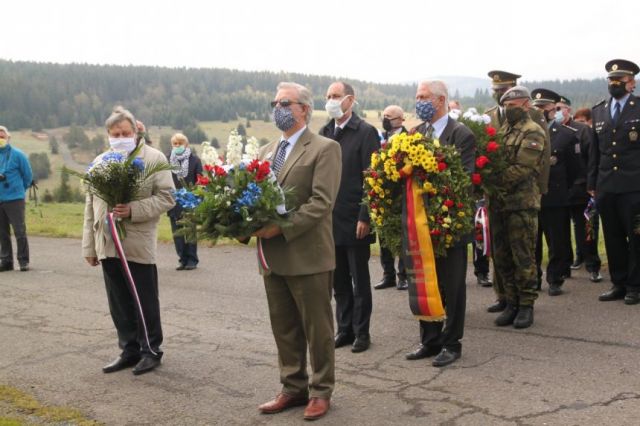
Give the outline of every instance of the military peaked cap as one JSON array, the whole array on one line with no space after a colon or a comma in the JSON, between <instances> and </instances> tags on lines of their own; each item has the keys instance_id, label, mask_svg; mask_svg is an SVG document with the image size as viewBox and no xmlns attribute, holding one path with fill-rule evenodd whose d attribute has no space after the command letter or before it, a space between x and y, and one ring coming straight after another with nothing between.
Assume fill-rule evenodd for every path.
<instances>
[{"instance_id":1,"label":"military peaked cap","mask_svg":"<svg viewBox=\"0 0 640 426\"><path fill-rule=\"evenodd\" d=\"M563 103L569 106L571 105L571 100L561 95L560 96L558 103L559 102Z\"/></svg>"},{"instance_id":2,"label":"military peaked cap","mask_svg":"<svg viewBox=\"0 0 640 426\"><path fill-rule=\"evenodd\" d=\"M606 63L605 68L608 73L608 77L621 77L627 75L632 76L637 74L640 72L640 68L634 63L630 61L622 59L615 59Z\"/></svg>"},{"instance_id":3,"label":"military peaked cap","mask_svg":"<svg viewBox=\"0 0 640 426\"><path fill-rule=\"evenodd\" d=\"M517 84L517 79L522 76L504 71L497 70L493 70L488 72L488 76L492 79L492 88L497 89L513 86Z\"/></svg>"},{"instance_id":4,"label":"military peaked cap","mask_svg":"<svg viewBox=\"0 0 640 426\"><path fill-rule=\"evenodd\" d=\"M548 89L538 88L539 89L534 89L531 93L534 105L542 105L550 103L555 103L560 102L561 97L556 93Z\"/></svg>"}]
</instances>

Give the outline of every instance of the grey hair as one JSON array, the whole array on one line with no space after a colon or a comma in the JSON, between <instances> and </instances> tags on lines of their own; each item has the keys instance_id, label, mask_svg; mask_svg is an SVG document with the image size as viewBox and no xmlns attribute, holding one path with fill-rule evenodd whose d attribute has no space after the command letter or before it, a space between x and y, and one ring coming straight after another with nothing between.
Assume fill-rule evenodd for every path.
<instances>
[{"instance_id":1,"label":"grey hair","mask_svg":"<svg viewBox=\"0 0 640 426\"><path fill-rule=\"evenodd\" d=\"M427 86L432 94L435 96L444 96L445 99L444 104L448 106L449 99L448 94L448 89L445 82L441 80L428 80L420 82L420 86Z\"/></svg>"},{"instance_id":2,"label":"grey hair","mask_svg":"<svg viewBox=\"0 0 640 426\"><path fill-rule=\"evenodd\" d=\"M123 107L121 106L115 106L109 118L105 122L105 126L108 131L117 124L124 121L129 121L135 133L136 129L136 120L132 113Z\"/></svg>"},{"instance_id":3,"label":"grey hair","mask_svg":"<svg viewBox=\"0 0 640 426\"><path fill-rule=\"evenodd\" d=\"M8 127L2 126L0 126L0 130L4 131L6 133L7 137L11 137L11 135L7 128Z\"/></svg>"},{"instance_id":4,"label":"grey hair","mask_svg":"<svg viewBox=\"0 0 640 426\"><path fill-rule=\"evenodd\" d=\"M277 86L277 91L284 89L292 89L296 91L298 95L298 102L307 106L308 108L305 118L306 125L310 123L313 110L313 99L312 94L310 90L304 86L294 82L280 82Z\"/></svg>"}]
</instances>

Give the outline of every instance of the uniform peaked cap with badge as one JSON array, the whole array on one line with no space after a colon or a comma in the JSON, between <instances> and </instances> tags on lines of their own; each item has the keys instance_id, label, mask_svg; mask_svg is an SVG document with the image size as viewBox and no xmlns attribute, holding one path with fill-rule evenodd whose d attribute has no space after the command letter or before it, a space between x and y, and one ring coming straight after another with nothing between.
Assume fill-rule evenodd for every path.
<instances>
[{"instance_id":1,"label":"uniform peaked cap with badge","mask_svg":"<svg viewBox=\"0 0 640 426\"><path fill-rule=\"evenodd\" d=\"M539 89L534 89L531 93L534 105L537 106L545 105L545 104L561 102L561 96L555 92L547 89L541 88L537 88Z\"/></svg>"},{"instance_id":2,"label":"uniform peaked cap with badge","mask_svg":"<svg viewBox=\"0 0 640 426\"><path fill-rule=\"evenodd\" d=\"M627 76L634 76L640 72L640 67L634 63L630 61L622 59L614 59L606 63L605 68L608 73L608 78L613 78Z\"/></svg>"},{"instance_id":3,"label":"uniform peaked cap with badge","mask_svg":"<svg viewBox=\"0 0 640 426\"><path fill-rule=\"evenodd\" d=\"M504 71L497 70L493 70L488 72L488 76L492 79L492 89L501 89L511 87L517 85L517 79L521 77L521 75L511 73Z\"/></svg>"}]
</instances>

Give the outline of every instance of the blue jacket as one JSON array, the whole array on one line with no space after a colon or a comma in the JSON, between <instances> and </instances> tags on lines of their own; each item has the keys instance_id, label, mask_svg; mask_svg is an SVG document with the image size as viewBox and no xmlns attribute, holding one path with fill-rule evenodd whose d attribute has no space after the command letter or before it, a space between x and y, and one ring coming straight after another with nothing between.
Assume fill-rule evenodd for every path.
<instances>
[{"instance_id":1,"label":"blue jacket","mask_svg":"<svg viewBox=\"0 0 640 426\"><path fill-rule=\"evenodd\" d=\"M0 173L4 175L6 179L0 182L0 202L5 202L25 199L26 191L31 184L33 179L31 167L25 154L20 150L10 145L0 148Z\"/></svg>"}]
</instances>

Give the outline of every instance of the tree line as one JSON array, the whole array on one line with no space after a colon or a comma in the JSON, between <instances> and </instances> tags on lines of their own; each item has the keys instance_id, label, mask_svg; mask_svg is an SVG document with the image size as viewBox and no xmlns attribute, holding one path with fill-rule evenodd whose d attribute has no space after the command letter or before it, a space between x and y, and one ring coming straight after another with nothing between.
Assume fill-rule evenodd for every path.
<instances>
[{"instance_id":1,"label":"tree line","mask_svg":"<svg viewBox=\"0 0 640 426\"><path fill-rule=\"evenodd\" d=\"M38 132L42 129L74 125L81 126L101 126L115 105L121 104L135 112L137 118L151 125L170 126L177 129L197 128L197 121L220 120L226 122L243 118L251 120L269 120L271 99L279 81L296 81L310 88L314 96L314 107L321 110L325 104L324 93L335 77L293 73L260 71L252 72L216 68L204 69L168 68L145 66L128 66L42 63L0 60L0 115L4 124L13 129L31 129ZM413 111L416 84L380 84L358 80L344 79L355 87L360 109L379 110L390 104L397 104L409 111ZM606 84L603 79L584 80L526 82L528 88L543 87L555 90L571 99L576 106L592 106L606 95ZM474 96L461 98L464 106L485 108L494 104L489 90L477 90Z\"/></svg>"}]
</instances>

